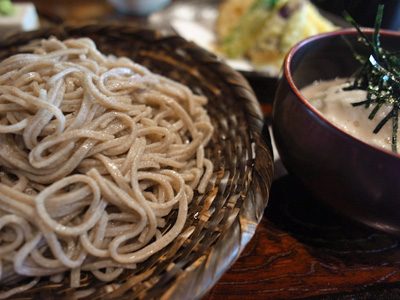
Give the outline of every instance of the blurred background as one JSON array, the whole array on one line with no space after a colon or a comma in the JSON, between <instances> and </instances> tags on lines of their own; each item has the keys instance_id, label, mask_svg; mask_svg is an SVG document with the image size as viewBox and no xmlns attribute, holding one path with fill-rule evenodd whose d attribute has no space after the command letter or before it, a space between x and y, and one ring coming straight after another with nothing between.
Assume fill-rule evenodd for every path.
<instances>
[{"instance_id":1,"label":"blurred background","mask_svg":"<svg viewBox=\"0 0 400 300\"><path fill-rule=\"evenodd\" d=\"M232 35L238 39L226 47L230 55L248 42L248 37L260 28L259 18L263 16L262 8L247 20L239 19L251 5L265 8L271 3L281 3L286 0L273 0L59 0L55 1L41 0L31 0L39 17L41 26L56 25L67 23L73 24L119 22L126 24L139 23L175 32L209 50L217 53L224 48L217 44L227 38L220 33L227 28L231 28L242 22L242 28ZM265 18L262 23L267 27L260 35L264 35L264 40L254 42L253 50L240 55L242 59L227 60L230 66L241 72L249 81L256 93L260 102L272 102L276 86L277 73L285 54L290 47L307 36L331 30L326 27L316 31L313 27L321 25L318 19L315 24L307 26L316 15L303 15L303 24L290 15L303 3L312 3L319 9L321 14L338 27L346 27L350 25L343 19L343 11L348 11L361 26L373 26L378 4L385 4L385 10L382 27L387 29L400 30L400 0L334 0L289 0L279 12L277 16L265 25ZM285 45L284 49L280 49L281 53L263 54L258 49ZM11 33L10 22L0 16L0 24L6 26L0 32L3 37ZM24 14L26 19L30 19L25 29L34 29L38 27L32 18L32 10ZM258 60L267 60L276 57L274 69L271 73L268 60L260 69ZM11 2L18 6L27 0L16 0ZM22 22L24 16L20 15L18 19L11 22ZM280 31L279 36L274 39L268 37L276 35ZM220 19L224 19L226 24L222 26ZM299 34L299 27L305 32ZM292 25L281 25L285 22ZM220 18L223 13L225 18ZM230 59L229 55L224 56ZM0 4L5 1L0 0Z\"/></svg>"},{"instance_id":2,"label":"blurred background","mask_svg":"<svg viewBox=\"0 0 400 300\"><path fill-rule=\"evenodd\" d=\"M43 0L33 0L40 16L47 20L55 22L69 21L82 22L94 20L124 19L127 20L131 19L123 12L133 14L134 12L129 10L129 5L125 4L130 1L122 0L57 0L53 1ZM400 1L396 0L382 0L378 1L374 0L337 0L333 1L329 0L311 0L315 5L324 10L341 16L345 9L363 26L372 26L374 21L376 7L381 3L385 4L385 14L383 23L383 27L398 30L400 27ZM142 16L159 8L163 8L169 2L173 3L180 2L210 2L218 4L223 1L213 0L201 0L196 1L190 0L157 0L152 4L146 4L155 0L132 1L133 2L141 2L141 5L136 6L137 10L141 6L141 11L136 13ZM28 2L25 0L15 0L14 3ZM150 7L147 10L143 7Z\"/></svg>"},{"instance_id":3,"label":"blurred background","mask_svg":"<svg viewBox=\"0 0 400 300\"><path fill-rule=\"evenodd\" d=\"M385 14L383 19L382 28L397 30L400 28L400 1L396 0L382 0L378 1L374 0L337 0L333 1L325 0L313 0L313 3L320 8L338 15L340 16L345 10L349 12L357 22L363 26L370 27L374 25L376 11L379 4L385 4Z\"/></svg>"}]
</instances>

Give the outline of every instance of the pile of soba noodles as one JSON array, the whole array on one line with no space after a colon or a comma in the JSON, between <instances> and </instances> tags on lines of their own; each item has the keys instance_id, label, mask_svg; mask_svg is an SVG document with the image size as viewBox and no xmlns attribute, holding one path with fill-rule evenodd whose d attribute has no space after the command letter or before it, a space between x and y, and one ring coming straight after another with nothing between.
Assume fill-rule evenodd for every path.
<instances>
[{"instance_id":1,"label":"pile of soba noodles","mask_svg":"<svg viewBox=\"0 0 400 300\"><path fill-rule=\"evenodd\" d=\"M205 97L193 94L188 88L176 82L153 73L129 59L103 55L97 49L93 41L87 38L60 40L49 38L25 46L20 53L0 62L0 284L3 288L0 298L5 298L32 287L44 276L57 283L69 275L71 287L79 287L82 272L90 272L101 281L113 281L126 269L132 268L172 242L180 233L187 217L188 205L196 191L203 193L212 174L213 164L205 156L204 148L210 139L213 129L204 106L207 101ZM17 288L5 288L25 277L31 277L32 281ZM173 210L177 210L174 224L166 224L165 218Z\"/></svg>"}]
</instances>

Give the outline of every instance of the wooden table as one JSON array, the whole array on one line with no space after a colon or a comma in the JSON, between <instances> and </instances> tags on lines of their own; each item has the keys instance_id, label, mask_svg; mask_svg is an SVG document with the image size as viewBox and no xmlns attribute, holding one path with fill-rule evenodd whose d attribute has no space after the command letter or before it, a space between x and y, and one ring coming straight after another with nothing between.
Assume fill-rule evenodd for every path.
<instances>
[{"instance_id":1,"label":"wooden table","mask_svg":"<svg viewBox=\"0 0 400 300\"><path fill-rule=\"evenodd\" d=\"M289 175L274 181L268 207L254 237L239 259L204 299L212 300L221 299L297 299L301 298L322 299L400 299L400 239L376 231L355 223L338 215L330 209L315 201L296 178ZM34 0L41 15L53 22L61 22L66 21L80 23L96 20L122 20L126 22L135 22L139 19L116 13L106 1L94 0L62 0L56 1ZM263 98L262 108L267 119L271 115L272 101ZM258 80L255 87L261 88L263 83Z\"/></svg>"}]
</instances>

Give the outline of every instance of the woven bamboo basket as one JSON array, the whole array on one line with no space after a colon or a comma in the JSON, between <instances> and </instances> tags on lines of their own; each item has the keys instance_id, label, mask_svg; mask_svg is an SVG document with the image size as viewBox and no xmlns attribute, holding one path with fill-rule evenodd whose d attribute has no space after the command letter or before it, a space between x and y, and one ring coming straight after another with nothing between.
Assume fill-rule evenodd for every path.
<instances>
[{"instance_id":1,"label":"woven bamboo basket","mask_svg":"<svg viewBox=\"0 0 400 300\"><path fill-rule=\"evenodd\" d=\"M263 121L261 112L253 92L241 75L230 68L213 55L175 35L167 34L137 26L114 25L98 25L53 27L33 32L19 34L9 37L0 44L0 60L18 52L18 47L34 39L46 38L52 35L61 39L86 36L92 38L103 53L126 56L156 72L187 85L196 93L206 95L209 100L207 108L215 128L213 138L206 151L215 166L213 178L209 184L207 193L203 195L196 195L190 205L188 218L182 233L174 242L139 265L137 269L126 271L112 284L100 282L88 274L81 280L81 289L93 288L94 293L84 299L196 299L205 294L234 262L253 235L267 203L273 170L273 162L268 133L263 131ZM74 299L74 289L70 288L68 276L60 283L51 283L44 277L35 288L16 296L19 299ZM176 213L172 212L168 217L170 223L175 219ZM11 287L0 287L6 289Z\"/></svg>"}]
</instances>

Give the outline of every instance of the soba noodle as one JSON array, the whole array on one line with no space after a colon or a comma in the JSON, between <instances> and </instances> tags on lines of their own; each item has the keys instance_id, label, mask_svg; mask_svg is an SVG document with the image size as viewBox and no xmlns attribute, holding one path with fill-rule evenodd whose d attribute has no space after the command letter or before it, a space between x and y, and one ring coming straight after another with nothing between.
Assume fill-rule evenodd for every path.
<instances>
[{"instance_id":1,"label":"soba noodle","mask_svg":"<svg viewBox=\"0 0 400 300\"><path fill-rule=\"evenodd\" d=\"M211 161L205 157L204 149L211 137L213 129L204 106L208 99L193 93L183 85L154 73L126 58L101 55L92 40L84 38L61 41L51 38L25 46L23 51L28 53L13 55L0 63L0 283L5 286L25 277L32 277L32 281L25 286L0 293L0 298L5 298L36 285L40 277L47 276L57 283L68 273L72 287L79 287L81 271L91 272L98 280L114 281L125 268L132 268L172 242L181 232L187 217L188 205L196 189L204 194L213 169ZM176 222L167 228L165 217L177 208Z\"/></svg>"}]
</instances>

